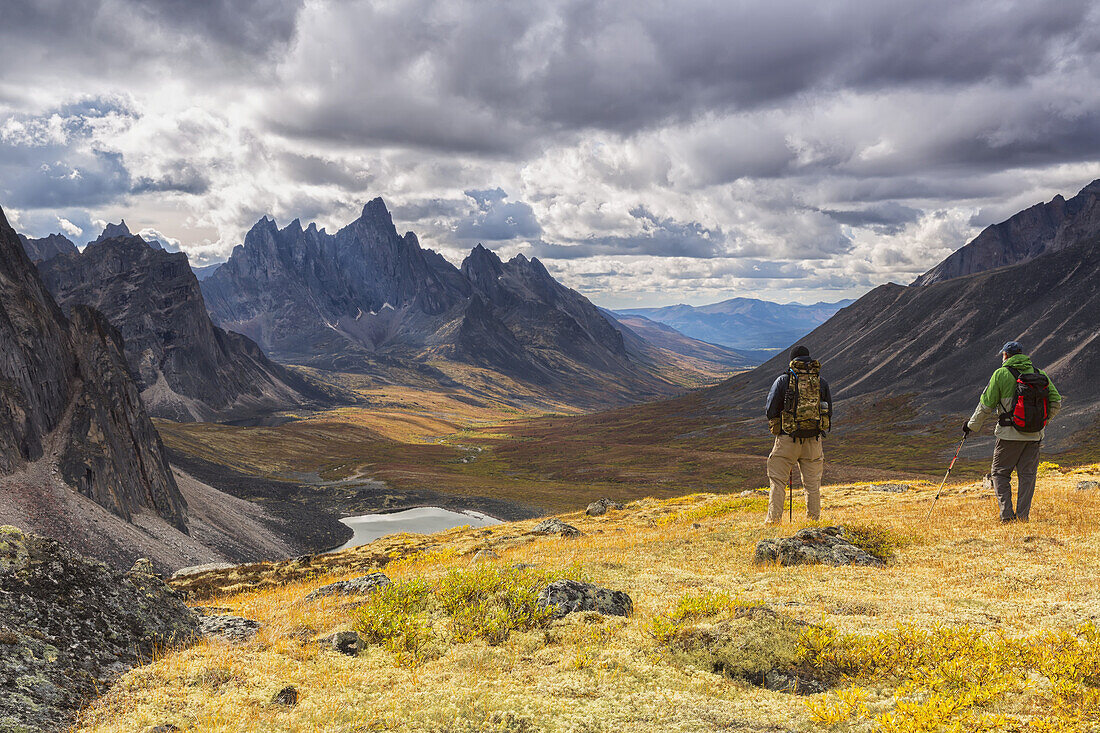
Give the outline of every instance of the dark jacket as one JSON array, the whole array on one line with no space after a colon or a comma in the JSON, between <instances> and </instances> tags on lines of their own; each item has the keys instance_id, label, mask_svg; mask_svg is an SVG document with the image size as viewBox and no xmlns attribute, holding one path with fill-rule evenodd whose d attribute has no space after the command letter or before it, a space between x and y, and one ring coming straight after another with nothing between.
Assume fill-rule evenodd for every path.
<instances>
[{"instance_id":1,"label":"dark jacket","mask_svg":"<svg viewBox=\"0 0 1100 733\"><path fill-rule=\"evenodd\" d=\"M780 417L782 412L790 377L789 372L783 372L773 383L768 395L766 407L767 419L772 420ZM820 377L820 389L821 401L828 403L830 416L832 412L832 401L830 389L825 379ZM811 359L799 356L798 360L811 361Z\"/></svg>"}]
</instances>

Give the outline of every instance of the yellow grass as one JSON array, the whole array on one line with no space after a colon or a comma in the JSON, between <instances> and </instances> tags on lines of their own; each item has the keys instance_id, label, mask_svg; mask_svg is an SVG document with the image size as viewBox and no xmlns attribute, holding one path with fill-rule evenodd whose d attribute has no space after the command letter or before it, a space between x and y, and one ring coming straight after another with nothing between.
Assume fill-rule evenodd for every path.
<instances>
[{"instance_id":1,"label":"yellow grass","mask_svg":"<svg viewBox=\"0 0 1100 733\"><path fill-rule=\"evenodd\" d=\"M857 485L824 489L825 522L874 524L907 539L886 568L758 567L752 561L754 546L761 538L791 534L791 526L762 528L760 503L737 504L729 497L700 494L669 500L640 500L604 517L562 515L586 534L571 541L528 534L533 522L460 530L429 538L385 538L372 546L329 558L323 574L276 586L202 600L263 623L257 639L237 647L213 641L167 654L130 673L82 715L76 731L136 731L168 723L196 731L694 731L770 729L870 731L922 729L889 722L914 703L888 683L840 685L835 691L807 697L768 691L709 672L672 663L651 631L657 619L722 613L740 604L763 604L838 635L892 633L901 623L918 629L965 628L983 638L1024 638L1042 631L1071 630L1100 615L1096 584L1100 563L1100 495L1073 490L1077 480L1100 474L1100 466L1043 473L1030 524L999 525L991 498L976 485L947 487L930 521L926 517L936 486L922 485L905 494L875 494ZM383 569L393 580L419 578L435 584L453 568L470 568L474 551L490 546L501 556L494 564L534 563L538 569L566 573L577 568L598 584L629 592L636 612L629 620L578 614L544 628L514 634L497 647L481 641L443 641L438 658L408 667L380 647L370 647L358 657L342 656L312 640L352 626L355 615L349 598L328 598L306 604L300 600L315 587L359 574L347 571L356 558L386 555L387 542L407 548L420 541L426 551L389 562ZM994 690L982 711L1003 722L975 730L1023 730L1028 723L1038 724L1045 683L1037 677L1027 693ZM291 709L269 703L273 694L287 684L297 685L301 702ZM1083 692L1072 700L1085 707L1097 703ZM943 725L924 730L964 730Z\"/></svg>"}]
</instances>

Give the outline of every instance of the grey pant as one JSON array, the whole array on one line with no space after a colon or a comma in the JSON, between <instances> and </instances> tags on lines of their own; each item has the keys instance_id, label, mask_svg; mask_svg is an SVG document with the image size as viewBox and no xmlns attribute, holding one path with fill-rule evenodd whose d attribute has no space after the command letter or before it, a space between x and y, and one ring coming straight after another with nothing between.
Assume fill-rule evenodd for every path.
<instances>
[{"instance_id":1,"label":"grey pant","mask_svg":"<svg viewBox=\"0 0 1100 733\"><path fill-rule=\"evenodd\" d=\"M1040 461L1040 441L1018 441L997 439L994 450L991 477L1000 508L1000 516L1002 521L1020 520L1027 521L1036 484L1037 469ZM1011 482L1011 475L1014 468L1017 474L1018 486L1016 508L1013 509Z\"/></svg>"}]
</instances>

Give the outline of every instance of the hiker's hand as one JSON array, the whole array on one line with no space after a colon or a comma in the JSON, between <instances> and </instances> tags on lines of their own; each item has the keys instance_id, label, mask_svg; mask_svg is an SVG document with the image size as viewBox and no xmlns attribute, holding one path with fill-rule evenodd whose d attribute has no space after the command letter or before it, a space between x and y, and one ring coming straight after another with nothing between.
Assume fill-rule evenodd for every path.
<instances>
[{"instance_id":1,"label":"hiker's hand","mask_svg":"<svg viewBox=\"0 0 1100 733\"><path fill-rule=\"evenodd\" d=\"M774 418L769 420L770 431L773 435L778 436L782 433L781 424L781 418Z\"/></svg>"},{"instance_id":2,"label":"hiker's hand","mask_svg":"<svg viewBox=\"0 0 1100 733\"><path fill-rule=\"evenodd\" d=\"M972 432L969 426L969 421L965 421L967 422L964 422L963 429L964 437L969 435Z\"/></svg>"}]
</instances>

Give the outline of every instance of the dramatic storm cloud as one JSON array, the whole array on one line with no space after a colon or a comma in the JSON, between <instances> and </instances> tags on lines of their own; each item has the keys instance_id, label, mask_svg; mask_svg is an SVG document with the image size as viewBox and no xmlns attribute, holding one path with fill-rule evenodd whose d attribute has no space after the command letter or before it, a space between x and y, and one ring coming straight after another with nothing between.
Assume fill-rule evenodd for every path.
<instances>
[{"instance_id":1,"label":"dramatic storm cloud","mask_svg":"<svg viewBox=\"0 0 1100 733\"><path fill-rule=\"evenodd\" d=\"M353 219L366 199L383 195L400 226L456 262L479 240L506 256L521 252L541 258L555 275L605 305L711 301L737 294L807 301L850 297L888 280L908 282L991 223L1055 194L1072 195L1100 173L1100 8L1090 0L1037 3L1014 0L896 0L764 3L577 0L514 2L474 0L249 0L239 1L41 0L4 9L0 38L0 203L29 236L61 230L83 242L94 238L101 222L125 217L132 228L205 262L223 259L260 215L314 220L331 230Z\"/></svg>"}]
</instances>

